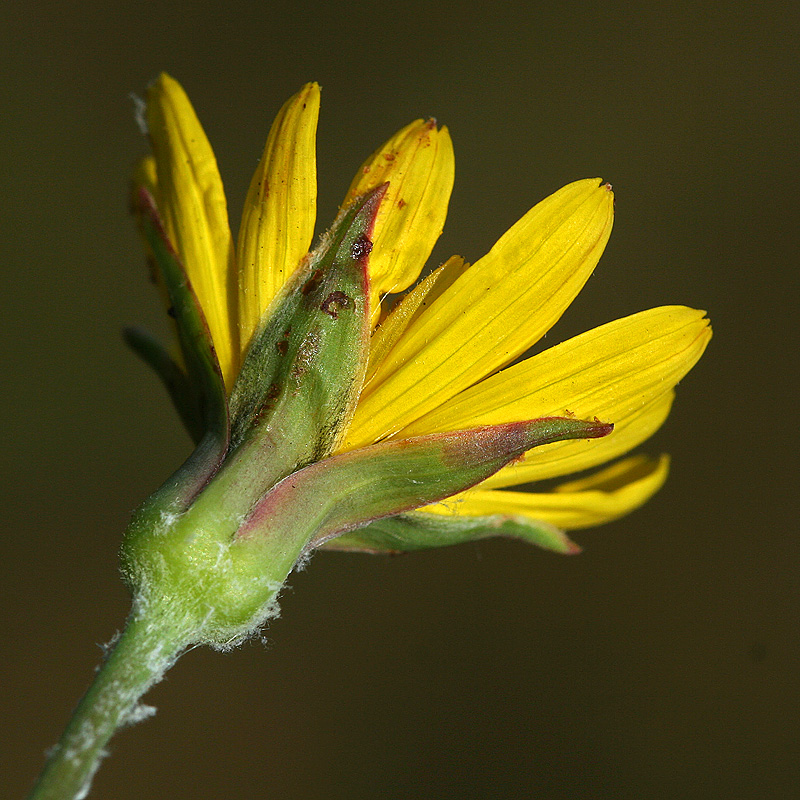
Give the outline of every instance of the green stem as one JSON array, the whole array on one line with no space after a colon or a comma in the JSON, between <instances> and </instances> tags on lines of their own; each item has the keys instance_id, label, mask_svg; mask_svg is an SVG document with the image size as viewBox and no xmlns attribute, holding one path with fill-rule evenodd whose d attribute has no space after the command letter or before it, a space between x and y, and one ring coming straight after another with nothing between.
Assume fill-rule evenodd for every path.
<instances>
[{"instance_id":1,"label":"green stem","mask_svg":"<svg viewBox=\"0 0 800 800\"><path fill-rule=\"evenodd\" d=\"M125 629L97 674L93 683L80 702L59 742L50 754L45 768L27 800L80 800L87 795L93 777L105 752L104 747L118 728L143 717L137 710L138 701L149 688L159 681L188 643L185 632L165 615L135 603Z\"/></svg>"}]
</instances>

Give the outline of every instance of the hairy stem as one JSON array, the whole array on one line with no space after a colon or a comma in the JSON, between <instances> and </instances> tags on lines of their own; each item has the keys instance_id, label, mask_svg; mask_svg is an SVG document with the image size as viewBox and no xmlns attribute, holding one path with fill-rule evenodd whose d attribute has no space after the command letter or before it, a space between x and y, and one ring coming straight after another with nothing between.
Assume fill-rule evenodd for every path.
<instances>
[{"instance_id":1,"label":"hairy stem","mask_svg":"<svg viewBox=\"0 0 800 800\"><path fill-rule=\"evenodd\" d=\"M59 742L51 752L45 767L27 800L80 800L87 796L94 775L105 752L104 747L117 729L148 715L137 703L143 694L162 677L188 643L184 630L165 615L135 603L124 631L98 672L93 683L78 705Z\"/></svg>"}]
</instances>

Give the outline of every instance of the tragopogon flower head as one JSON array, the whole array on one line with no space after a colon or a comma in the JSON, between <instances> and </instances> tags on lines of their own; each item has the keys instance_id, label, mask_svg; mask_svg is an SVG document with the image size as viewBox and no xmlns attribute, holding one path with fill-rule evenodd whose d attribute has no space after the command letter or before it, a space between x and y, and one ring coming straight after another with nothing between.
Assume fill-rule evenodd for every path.
<instances>
[{"instance_id":1,"label":"tragopogon flower head","mask_svg":"<svg viewBox=\"0 0 800 800\"><path fill-rule=\"evenodd\" d=\"M336 406L336 420L320 423L337 429L326 450L299 456L292 470L377 445L542 419L603 421L614 426L583 422L584 428L529 442L531 447L467 490L439 496L439 503L401 503L402 514L369 514L313 538L314 545L374 551L412 549L498 534L518 536L563 553L578 550L563 531L600 524L635 510L663 485L669 460L634 456L546 492L514 491L512 487L594 468L628 453L658 429L669 413L676 385L701 356L712 334L703 312L680 306L659 307L608 323L521 361L516 360L544 336L579 292L599 260L611 231L614 205L611 187L596 178L572 182L536 205L472 265L455 256L419 280L444 223L455 172L450 134L432 121L417 120L404 128L371 155L358 171L342 205L343 213L382 187L380 200L360 229L370 247L358 255L366 265L365 295L368 342L348 375L348 396ZM316 222L316 133L320 93L317 84L307 84L279 110L248 193L237 240L231 234L223 187L213 152L185 92L172 78L164 74L147 90L147 120L153 152L137 170L136 185L153 197L153 211L161 217L165 242L180 262L206 324L235 420L244 384L260 371L253 350L296 347L277 328L271 341L263 331L280 318L293 281L320 255L309 255ZM191 368L163 357L161 371L186 422L198 441L208 426L198 418L201 401L191 398ZM259 402L281 390L277 382L260 388ZM412 288L389 310L386 298ZM355 471L360 475L381 471L362 465ZM146 349L134 335L132 341L142 353ZM330 244L324 237L317 254Z\"/></svg>"}]
</instances>

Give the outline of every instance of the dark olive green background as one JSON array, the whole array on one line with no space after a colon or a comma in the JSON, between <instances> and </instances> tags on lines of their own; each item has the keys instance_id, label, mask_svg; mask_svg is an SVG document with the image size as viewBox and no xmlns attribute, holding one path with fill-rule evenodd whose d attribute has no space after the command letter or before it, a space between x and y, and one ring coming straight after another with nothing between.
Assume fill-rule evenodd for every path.
<instances>
[{"instance_id":1,"label":"dark olive green background","mask_svg":"<svg viewBox=\"0 0 800 800\"><path fill-rule=\"evenodd\" d=\"M646 508L615 524L576 535L586 553L565 559L501 540L388 560L324 553L291 580L265 646L256 641L229 655L194 650L149 697L158 716L117 736L90 797L107 800L392 798L786 798L800 796L797 480L797 306L798 271L796 17L789 4L399 3L125 2L6 3L2 10L2 294L3 368L2 592L1 795L22 797L99 661L99 648L123 622L128 600L116 574L116 550L129 513L187 454L188 443L157 382L122 346L118 330L130 322L165 329L124 204L129 167L145 149L128 98L164 68L184 83L217 151L234 224L274 112L305 80L324 86L319 141L320 225L330 221L355 169L371 150L413 117L434 115L453 131L458 171L448 224L433 260L457 253L474 261L532 204L570 180L598 175L615 184L617 224L599 269L545 344L646 307L680 302L710 310L716 333L705 358L681 386L670 422L643 450L673 454L673 473L666 487Z\"/></svg>"}]
</instances>

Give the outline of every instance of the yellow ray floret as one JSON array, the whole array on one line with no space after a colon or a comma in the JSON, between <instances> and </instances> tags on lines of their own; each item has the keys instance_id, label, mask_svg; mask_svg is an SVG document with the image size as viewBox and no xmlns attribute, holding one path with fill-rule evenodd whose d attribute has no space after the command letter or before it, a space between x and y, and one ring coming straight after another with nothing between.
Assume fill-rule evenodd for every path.
<instances>
[{"instance_id":1,"label":"yellow ray floret","mask_svg":"<svg viewBox=\"0 0 800 800\"><path fill-rule=\"evenodd\" d=\"M147 90L147 123L156 165L156 201L163 217L168 235L183 263L206 318L227 387L232 384L238 351L235 328L231 323L236 297L232 242L223 187L214 154L189 100L180 85L163 72Z\"/></svg>"},{"instance_id":2,"label":"yellow ray floret","mask_svg":"<svg viewBox=\"0 0 800 800\"><path fill-rule=\"evenodd\" d=\"M373 247L370 257L371 305L374 323L378 319L379 301L385 294L402 292L417 279L443 229L454 178L454 160L452 144L447 127L437 130L435 120L417 120L401 130L380 148L362 165L351 185L343 205L349 204L357 197L386 182L389 186L377 216L373 236Z\"/></svg>"},{"instance_id":3,"label":"yellow ray floret","mask_svg":"<svg viewBox=\"0 0 800 800\"><path fill-rule=\"evenodd\" d=\"M610 234L613 212L613 195L597 178L569 184L533 208L500 239L490 252L465 271L452 285L415 318L375 372L370 385L365 388L348 437L348 449L394 435L473 384L513 360L531 346L557 321L594 269Z\"/></svg>"},{"instance_id":4,"label":"yellow ray floret","mask_svg":"<svg viewBox=\"0 0 800 800\"><path fill-rule=\"evenodd\" d=\"M309 249L313 238L316 216L317 179L316 172L316 134L320 101L320 90L318 84L310 82L284 104L272 125L262 158L251 182L244 208L237 244L239 337L241 348L245 349L266 308Z\"/></svg>"},{"instance_id":5,"label":"yellow ray floret","mask_svg":"<svg viewBox=\"0 0 800 800\"><path fill-rule=\"evenodd\" d=\"M518 515L546 522L562 529L571 530L600 525L628 514L648 501L661 487L665 481L669 470L669 457L664 455L656 461L640 456L629 458L585 479L566 483L547 493L534 493L476 489L457 495L442 503L425 507L426 512L451 516L480 516L498 514Z\"/></svg>"},{"instance_id":6,"label":"yellow ray floret","mask_svg":"<svg viewBox=\"0 0 800 800\"><path fill-rule=\"evenodd\" d=\"M676 385L701 356L712 334L704 312L680 306L660 307L611 322L514 364L557 321L591 275L606 245L613 223L613 193L599 178L572 182L535 206L471 266L455 255L406 294L390 312L380 306L385 295L404 291L417 280L443 227L455 173L450 133L432 121L417 120L399 131L362 164L342 206L383 184L389 184L375 220L369 264L373 331L365 379L351 425L339 452L379 442L552 416L568 416L614 423L614 432L602 439L562 441L533 449L473 489L424 510L434 514L476 515L517 514L567 529L589 527L623 515L645 502L665 481L669 459L628 458L589 477L534 495L506 488L589 469L624 455L654 433L669 415ZM235 380L242 355L269 306L311 247L316 219L316 134L320 97L319 85L310 82L284 104L273 124L246 201L234 257L223 189L214 155L185 92L164 73L147 91L147 119L154 156L139 163L134 180L155 196L168 236L182 261L206 318L228 390Z\"/></svg>"},{"instance_id":7,"label":"yellow ray floret","mask_svg":"<svg viewBox=\"0 0 800 800\"><path fill-rule=\"evenodd\" d=\"M428 276L403 297L380 324L371 337L370 345L369 362L364 386L369 385L375 372L415 317L429 305L459 277L468 266L460 256L453 256L446 262Z\"/></svg>"},{"instance_id":8,"label":"yellow ray floret","mask_svg":"<svg viewBox=\"0 0 800 800\"><path fill-rule=\"evenodd\" d=\"M638 313L596 328L542 352L485 380L403 429L402 437L549 416L574 415L580 418L598 417L613 422L635 412L655 397L671 389L700 358L712 334L704 312L681 306L665 306Z\"/></svg>"}]
</instances>

